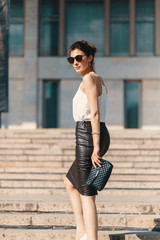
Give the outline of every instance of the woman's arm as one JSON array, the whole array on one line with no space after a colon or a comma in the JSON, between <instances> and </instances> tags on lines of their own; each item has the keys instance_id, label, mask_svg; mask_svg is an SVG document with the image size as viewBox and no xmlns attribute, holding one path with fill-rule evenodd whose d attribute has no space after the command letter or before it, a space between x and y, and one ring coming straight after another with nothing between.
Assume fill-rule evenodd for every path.
<instances>
[{"instance_id":1,"label":"woman's arm","mask_svg":"<svg viewBox=\"0 0 160 240\"><path fill-rule=\"evenodd\" d=\"M89 106L91 113L91 119L92 133L98 132L100 133L100 115L98 99L98 91L97 86L93 77L88 74L86 75L85 75L83 79L84 83L85 93L87 97ZM100 134L94 134L93 135L93 142L94 150L92 156L92 162L95 167L96 167L95 163L97 163L101 167L100 162L98 158L102 158L99 156L100 152L100 147L99 149L100 143Z\"/></svg>"}]
</instances>

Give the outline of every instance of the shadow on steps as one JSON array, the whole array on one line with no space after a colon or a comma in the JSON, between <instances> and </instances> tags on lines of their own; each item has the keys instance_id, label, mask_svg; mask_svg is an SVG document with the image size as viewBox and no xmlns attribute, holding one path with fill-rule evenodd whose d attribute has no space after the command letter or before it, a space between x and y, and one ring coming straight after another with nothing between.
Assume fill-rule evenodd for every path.
<instances>
[{"instance_id":1,"label":"shadow on steps","mask_svg":"<svg viewBox=\"0 0 160 240\"><path fill-rule=\"evenodd\" d=\"M157 219L154 219L155 226L152 230L147 232L148 231L140 232L132 232L116 234L110 234L109 237L110 240L140 240L138 239L143 240L160 240L160 218L155 218Z\"/></svg>"}]
</instances>

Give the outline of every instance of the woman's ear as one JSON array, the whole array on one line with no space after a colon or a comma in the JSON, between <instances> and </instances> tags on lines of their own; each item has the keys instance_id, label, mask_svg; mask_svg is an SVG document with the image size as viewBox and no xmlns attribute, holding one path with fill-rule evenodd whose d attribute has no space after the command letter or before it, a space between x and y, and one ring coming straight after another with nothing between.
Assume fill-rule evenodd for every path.
<instances>
[{"instance_id":1,"label":"woman's ear","mask_svg":"<svg viewBox=\"0 0 160 240\"><path fill-rule=\"evenodd\" d=\"M91 62L92 62L93 58L93 55L91 55L88 57L88 61Z\"/></svg>"}]
</instances>

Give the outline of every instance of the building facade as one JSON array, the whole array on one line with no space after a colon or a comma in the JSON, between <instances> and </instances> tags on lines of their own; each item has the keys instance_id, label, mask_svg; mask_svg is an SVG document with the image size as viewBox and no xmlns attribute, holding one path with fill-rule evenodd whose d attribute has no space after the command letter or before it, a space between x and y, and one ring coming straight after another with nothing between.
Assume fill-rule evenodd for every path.
<instances>
[{"instance_id":1,"label":"building facade","mask_svg":"<svg viewBox=\"0 0 160 240\"><path fill-rule=\"evenodd\" d=\"M9 50L10 54L9 61L9 112L1 114L1 128L53 128L57 127L61 128L74 127L75 125L72 115L72 99L81 81L81 76L75 72L66 60L68 47L75 41L84 39L93 44L97 47L98 51L95 58L95 70L103 79L108 88L106 123L109 127L124 128L154 128L160 127L160 110L159 106L160 100L160 0L44 0L10 0L10 31Z\"/></svg>"}]
</instances>

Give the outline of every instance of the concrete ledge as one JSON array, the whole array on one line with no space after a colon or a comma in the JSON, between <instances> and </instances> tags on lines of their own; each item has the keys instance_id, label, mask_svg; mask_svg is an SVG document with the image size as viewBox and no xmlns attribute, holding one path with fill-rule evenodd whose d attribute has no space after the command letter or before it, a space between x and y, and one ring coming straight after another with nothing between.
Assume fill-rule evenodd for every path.
<instances>
[{"instance_id":1,"label":"concrete ledge","mask_svg":"<svg viewBox=\"0 0 160 240\"><path fill-rule=\"evenodd\" d=\"M37 229L32 230L28 229L27 231L24 229L1 229L0 234L0 239L9 240L14 240L12 239L21 240L45 240L62 240L60 239L67 240L75 240L75 230L62 229L58 230L51 230L45 229L47 230ZM160 240L160 233L158 232L140 232L114 231L100 231L98 232L99 240Z\"/></svg>"},{"instance_id":2,"label":"concrete ledge","mask_svg":"<svg viewBox=\"0 0 160 240\"><path fill-rule=\"evenodd\" d=\"M44 196L46 195L26 195L28 196L22 195L12 195L8 197L8 195L2 195L0 201L0 212L10 212L8 211L15 212L52 212L50 213L57 212L73 212L68 196L64 194L63 198L59 195L50 196L50 195ZM156 214L160 212L160 207L159 196L153 197L147 197L147 199L141 196L105 196L101 195L97 197L97 208L99 213L110 213L143 214Z\"/></svg>"}]
</instances>

